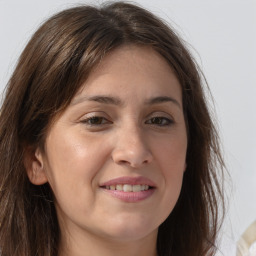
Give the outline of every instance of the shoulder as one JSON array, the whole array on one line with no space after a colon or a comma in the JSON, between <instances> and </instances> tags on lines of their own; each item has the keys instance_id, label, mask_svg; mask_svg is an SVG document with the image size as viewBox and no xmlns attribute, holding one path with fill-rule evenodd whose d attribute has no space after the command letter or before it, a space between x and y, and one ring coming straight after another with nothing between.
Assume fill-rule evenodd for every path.
<instances>
[{"instance_id":1,"label":"shoulder","mask_svg":"<svg viewBox=\"0 0 256 256\"><path fill-rule=\"evenodd\" d=\"M256 256L256 221L254 221L246 230L242 235L238 242L237 243L237 256Z\"/></svg>"}]
</instances>

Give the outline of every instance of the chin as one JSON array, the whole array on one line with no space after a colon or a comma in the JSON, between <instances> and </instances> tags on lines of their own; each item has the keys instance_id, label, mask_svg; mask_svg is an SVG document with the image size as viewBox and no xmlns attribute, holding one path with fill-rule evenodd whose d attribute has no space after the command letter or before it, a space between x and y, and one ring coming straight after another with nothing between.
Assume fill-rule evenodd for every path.
<instances>
[{"instance_id":1,"label":"chin","mask_svg":"<svg viewBox=\"0 0 256 256\"><path fill-rule=\"evenodd\" d=\"M106 233L108 236L115 240L124 241L132 241L142 239L148 236L155 235L157 234L159 224L153 224L153 220L145 220L145 217L140 218L136 217L128 216L130 217L122 218L115 218L113 225L112 226L107 228Z\"/></svg>"}]
</instances>

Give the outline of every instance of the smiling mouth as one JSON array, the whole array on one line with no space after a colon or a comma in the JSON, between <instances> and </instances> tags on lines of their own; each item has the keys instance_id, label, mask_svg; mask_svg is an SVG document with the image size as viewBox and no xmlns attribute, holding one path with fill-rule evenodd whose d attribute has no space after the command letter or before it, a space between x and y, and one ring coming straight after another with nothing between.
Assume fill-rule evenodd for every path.
<instances>
[{"instance_id":1,"label":"smiling mouth","mask_svg":"<svg viewBox=\"0 0 256 256\"><path fill-rule=\"evenodd\" d=\"M137 192L146 191L153 188L154 187L150 187L152 186L141 184L143 185L138 184L134 185L128 184L119 184L115 185L105 186L101 187L104 188L108 190L114 190L126 192Z\"/></svg>"},{"instance_id":2,"label":"smiling mouth","mask_svg":"<svg viewBox=\"0 0 256 256\"><path fill-rule=\"evenodd\" d=\"M157 188L155 183L151 180L145 177L141 176L136 177L122 176L124 177L120 177L112 179L99 185L102 190L103 191L107 194L110 195L115 198L124 202L133 203L139 202L144 200L150 197L155 193L156 189Z\"/></svg>"}]
</instances>

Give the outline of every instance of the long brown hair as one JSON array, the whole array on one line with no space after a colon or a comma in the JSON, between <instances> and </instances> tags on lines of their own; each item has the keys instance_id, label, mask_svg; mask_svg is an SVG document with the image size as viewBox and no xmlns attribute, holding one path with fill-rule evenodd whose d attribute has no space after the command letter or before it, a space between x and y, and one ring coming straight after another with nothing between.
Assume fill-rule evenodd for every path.
<instances>
[{"instance_id":1,"label":"long brown hair","mask_svg":"<svg viewBox=\"0 0 256 256\"><path fill-rule=\"evenodd\" d=\"M171 214L159 228L157 246L159 256L193 256L214 255L217 233L221 218L219 214L223 204L222 184L220 180L224 169L224 165L220 151L217 133L207 106L207 101L203 90L204 79L195 62L181 40L171 28L151 13L140 7L122 2L103 5L98 8L90 6L81 6L65 10L48 19L36 32L25 48L7 87L4 101L1 108L0 131L0 248L2 256L41 256L58 255L58 249L60 233L51 190L48 184L37 186L31 184L28 179L24 164L24 153L26 148L32 148L40 145L43 149L46 132L55 117L65 109L90 73L106 54L120 46L127 44L133 44L152 48L163 56L175 72L182 87L184 112L188 131L187 169L184 175L182 190L178 202Z\"/></svg>"}]
</instances>

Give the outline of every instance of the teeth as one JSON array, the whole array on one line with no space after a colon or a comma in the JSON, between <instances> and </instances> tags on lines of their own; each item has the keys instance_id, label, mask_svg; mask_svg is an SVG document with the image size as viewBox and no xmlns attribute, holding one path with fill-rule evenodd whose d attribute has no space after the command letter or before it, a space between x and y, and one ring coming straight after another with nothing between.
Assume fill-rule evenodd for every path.
<instances>
[{"instance_id":1,"label":"teeth","mask_svg":"<svg viewBox=\"0 0 256 256\"><path fill-rule=\"evenodd\" d=\"M120 190L119 191L123 190L123 185L116 185L116 190Z\"/></svg>"},{"instance_id":2,"label":"teeth","mask_svg":"<svg viewBox=\"0 0 256 256\"><path fill-rule=\"evenodd\" d=\"M143 189L144 191L144 186L142 185L143 186L139 185L133 185L132 188L133 193L134 192L138 192L142 190Z\"/></svg>"},{"instance_id":3,"label":"teeth","mask_svg":"<svg viewBox=\"0 0 256 256\"><path fill-rule=\"evenodd\" d=\"M127 192L138 192L142 191L147 190L149 189L149 185L133 185L127 184L121 185L123 184L117 184L119 185L114 185L106 186L105 188L109 190L115 190Z\"/></svg>"},{"instance_id":4,"label":"teeth","mask_svg":"<svg viewBox=\"0 0 256 256\"><path fill-rule=\"evenodd\" d=\"M133 186L131 185L126 184L124 185L123 186L123 191L125 192L129 192L133 191Z\"/></svg>"}]
</instances>

